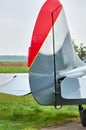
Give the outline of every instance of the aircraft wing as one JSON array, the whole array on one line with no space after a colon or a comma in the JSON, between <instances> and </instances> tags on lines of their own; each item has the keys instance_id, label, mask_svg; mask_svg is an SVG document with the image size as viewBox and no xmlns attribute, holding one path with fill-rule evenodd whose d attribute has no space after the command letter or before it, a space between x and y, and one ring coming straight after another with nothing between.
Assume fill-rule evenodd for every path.
<instances>
[{"instance_id":1,"label":"aircraft wing","mask_svg":"<svg viewBox=\"0 0 86 130\"><path fill-rule=\"evenodd\" d=\"M86 74L85 76L79 77L68 77L64 79L61 83L61 96L66 99L86 99Z\"/></svg>"},{"instance_id":2,"label":"aircraft wing","mask_svg":"<svg viewBox=\"0 0 86 130\"><path fill-rule=\"evenodd\" d=\"M28 94L31 93L30 87L29 84L29 79L28 74L0 74L0 92L3 93L9 94L17 96L23 96Z\"/></svg>"}]
</instances>

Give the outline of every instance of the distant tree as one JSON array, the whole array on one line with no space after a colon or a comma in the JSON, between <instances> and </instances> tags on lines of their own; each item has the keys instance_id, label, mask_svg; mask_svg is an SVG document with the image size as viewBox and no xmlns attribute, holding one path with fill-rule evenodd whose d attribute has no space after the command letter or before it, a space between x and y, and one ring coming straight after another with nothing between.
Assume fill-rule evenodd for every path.
<instances>
[{"instance_id":1,"label":"distant tree","mask_svg":"<svg viewBox=\"0 0 86 130\"><path fill-rule=\"evenodd\" d=\"M83 43L81 43L79 48L78 53L79 56L82 60L85 56L86 58L86 46L83 45Z\"/></svg>"},{"instance_id":2,"label":"distant tree","mask_svg":"<svg viewBox=\"0 0 86 130\"><path fill-rule=\"evenodd\" d=\"M83 43L81 43L79 48L78 44L77 46L74 40L72 40L72 42L74 46L74 48L76 52L82 60L84 58L86 57L86 46L84 46Z\"/></svg>"}]
</instances>

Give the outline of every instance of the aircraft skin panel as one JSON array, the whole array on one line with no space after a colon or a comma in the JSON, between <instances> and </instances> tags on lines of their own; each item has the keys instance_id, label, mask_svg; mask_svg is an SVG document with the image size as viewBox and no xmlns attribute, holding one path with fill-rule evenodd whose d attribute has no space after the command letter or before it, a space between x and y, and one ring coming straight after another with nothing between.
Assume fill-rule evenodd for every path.
<instances>
[{"instance_id":1,"label":"aircraft skin panel","mask_svg":"<svg viewBox=\"0 0 86 130\"><path fill-rule=\"evenodd\" d=\"M30 78L30 82L31 90L32 94L37 102L42 105L53 105L55 101L54 100L54 79L53 75L39 74L30 73L29 78Z\"/></svg>"},{"instance_id":2,"label":"aircraft skin panel","mask_svg":"<svg viewBox=\"0 0 86 130\"><path fill-rule=\"evenodd\" d=\"M68 32L69 32L65 17L64 12L64 10L62 9L59 15L54 24L54 31L55 37L54 35L55 45L55 53L57 53L59 51L63 44L65 38ZM53 46L52 41L53 43L52 34L52 27L45 41L44 42L44 43L39 52L40 53L46 55L53 55ZM53 14L54 16L54 13Z\"/></svg>"},{"instance_id":3,"label":"aircraft skin panel","mask_svg":"<svg viewBox=\"0 0 86 130\"><path fill-rule=\"evenodd\" d=\"M85 77L77 78L72 77L74 78L69 77L65 79L64 79L61 84L61 96L65 99L86 99L86 78Z\"/></svg>"},{"instance_id":4,"label":"aircraft skin panel","mask_svg":"<svg viewBox=\"0 0 86 130\"><path fill-rule=\"evenodd\" d=\"M0 86L2 86L2 85L7 83L11 81L15 75L16 74L7 74L4 73L0 74Z\"/></svg>"}]
</instances>

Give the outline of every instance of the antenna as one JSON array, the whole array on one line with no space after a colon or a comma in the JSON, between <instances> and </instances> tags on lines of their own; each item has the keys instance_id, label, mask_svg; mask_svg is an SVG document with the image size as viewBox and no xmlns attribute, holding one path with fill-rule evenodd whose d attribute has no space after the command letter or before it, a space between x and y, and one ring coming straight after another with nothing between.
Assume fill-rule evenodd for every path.
<instances>
[{"instance_id":1,"label":"antenna","mask_svg":"<svg viewBox=\"0 0 86 130\"><path fill-rule=\"evenodd\" d=\"M54 65L54 78L55 90L55 109L56 107L56 103L57 91L57 87L56 74L56 67L55 54L55 43L54 30L54 23L53 19L54 15L54 10L51 14L52 18L52 32L53 44L53 57L54 63L53 61Z\"/></svg>"}]
</instances>

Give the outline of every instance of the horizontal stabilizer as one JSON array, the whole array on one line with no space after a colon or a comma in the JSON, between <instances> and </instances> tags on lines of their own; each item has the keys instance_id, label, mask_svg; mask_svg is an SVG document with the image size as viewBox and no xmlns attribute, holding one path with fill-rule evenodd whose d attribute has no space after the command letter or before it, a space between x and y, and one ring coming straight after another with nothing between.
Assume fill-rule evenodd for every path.
<instances>
[{"instance_id":1,"label":"horizontal stabilizer","mask_svg":"<svg viewBox=\"0 0 86 130\"><path fill-rule=\"evenodd\" d=\"M61 86L61 96L66 99L86 99L86 77L82 77L78 78L67 78L62 81Z\"/></svg>"},{"instance_id":2,"label":"horizontal stabilizer","mask_svg":"<svg viewBox=\"0 0 86 130\"><path fill-rule=\"evenodd\" d=\"M29 81L28 74L0 74L0 92L3 93L9 94L17 96L23 96L28 94L31 93L30 86L29 85Z\"/></svg>"}]
</instances>

